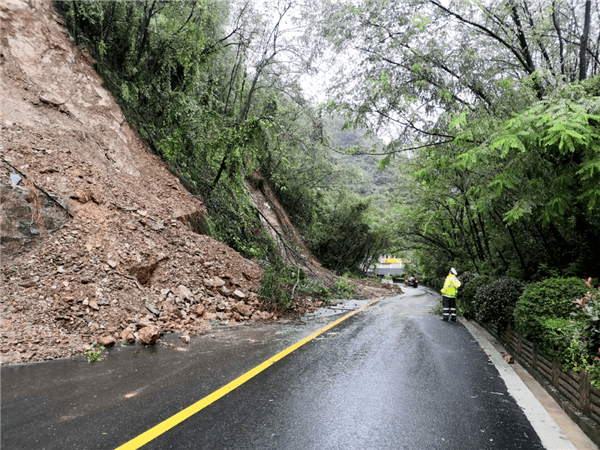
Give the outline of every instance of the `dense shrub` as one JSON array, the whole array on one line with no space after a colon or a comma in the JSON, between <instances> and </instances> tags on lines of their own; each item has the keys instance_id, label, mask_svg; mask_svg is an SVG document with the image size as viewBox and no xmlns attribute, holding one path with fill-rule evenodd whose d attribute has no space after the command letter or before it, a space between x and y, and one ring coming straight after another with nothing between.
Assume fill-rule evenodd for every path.
<instances>
[{"instance_id":1,"label":"dense shrub","mask_svg":"<svg viewBox=\"0 0 600 450\"><path fill-rule=\"evenodd\" d=\"M576 308L575 312L571 314L573 324L572 326L576 333L576 340L582 344L587 353L593 357L600 357L600 290L591 286L584 296L576 301Z\"/></svg>"},{"instance_id":2,"label":"dense shrub","mask_svg":"<svg viewBox=\"0 0 600 450\"><path fill-rule=\"evenodd\" d=\"M471 319L475 318L476 314L477 305L475 301L475 296L479 288L480 288L490 283L493 280L489 277L471 273L465 273L458 277L462 284L457 293L457 306L465 319Z\"/></svg>"},{"instance_id":3,"label":"dense shrub","mask_svg":"<svg viewBox=\"0 0 600 450\"><path fill-rule=\"evenodd\" d=\"M549 318L541 321L541 332L539 339L540 349L546 354L552 356L557 356L562 361L568 359L568 354L573 352L570 351L571 343L576 334L571 320L562 318Z\"/></svg>"},{"instance_id":4,"label":"dense shrub","mask_svg":"<svg viewBox=\"0 0 600 450\"><path fill-rule=\"evenodd\" d=\"M544 322L548 319L557 318L570 319L571 313L576 312L576 307L573 301L580 298L587 292L588 288L582 280L575 278L554 278L529 284L518 301L514 313L515 326L526 337L537 341L541 340L544 333Z\"/></svg>"},{"instance_id":5,"label":"dense shrub","mask_svg":"<svg viewBox=\"0 0 600 450\"><path fill-rule=\"evenodd\" d=\"M481 287L477 291L474 297L475 309L475 319L479 321L496 325L502 328L510 324L514 308L526 285L524 282L518 279L507 277L503 277Z\"/></svg>"},{"instance_id":6,"label":"dense shrub","mask_svg":"<svg viewBox=\"0 0 600 450\"><path fill-rule=\"evenodd\" d=\"M427 278L422 281L422 284L426 285L432 289L437 291L441 290L444 284L445 278L433 277L435 278Z\"/></svg>"}]
</instances>

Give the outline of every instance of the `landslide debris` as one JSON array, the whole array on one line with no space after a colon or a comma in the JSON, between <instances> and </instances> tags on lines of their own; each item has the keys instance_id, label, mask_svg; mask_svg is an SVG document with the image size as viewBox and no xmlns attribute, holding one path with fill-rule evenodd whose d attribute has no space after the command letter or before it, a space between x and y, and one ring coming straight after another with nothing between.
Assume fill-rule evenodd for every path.
<instances>
[{"instance_id":1,"label":"landslide debris","mask_svg":"<svg viewBox=\"0 0 600 450\"><path fill-rule=\"evenodd\" d=\"M82 353L92 341L119 342L145 338L152 326L163 332L201 333L214 323L243 322L249 320L272 320L278 316L266 311L257 293L263 269L220 242L195 232L206 212L201 202L189 194L158 158L150 154L137 134L126 122L119 107L95 71L89 54L73 46L51 1L1 1L0 6L1 33L0 37L2 156L0 164L2 255L2 279L0 352L4 364L51 359Z\"/></svg>"},{"instance_id":2,"label":"landslide debris","mask_svg":"<svg viewBox=\"0 0 600 450\"><path fill-rule=\"evenodd\" d=\"M94 61L84 50L74 47L52 2L41 0L3 0L0 4L0 109L1 143L0 176L1 202L0 212L1 244L0 352L3 364L40 361L82 354L93 341L107 346L134 342L155 343L162 332L179 332L186 336L202 333L215 324L279 319L282 312L269 308L256 293L264 273L259 265L212 238L200 234L206 213L204 205L189 193L158 158L150 153L134 129L126 122L119 107L93 68ZM368 296L390 295L389 286L361 282L359 291ZM320 267L323 278L333 277Z\"/></svg>"}]
</instances>

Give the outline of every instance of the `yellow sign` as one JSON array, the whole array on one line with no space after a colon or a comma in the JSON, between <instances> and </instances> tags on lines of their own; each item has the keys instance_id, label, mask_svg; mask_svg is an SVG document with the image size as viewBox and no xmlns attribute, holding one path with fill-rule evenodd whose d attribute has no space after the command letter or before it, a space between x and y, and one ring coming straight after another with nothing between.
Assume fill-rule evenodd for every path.
<instances>
[{"instance_id":1,"label":"yellow sign","mask_svg":"<svg viewBox=\"0 0 600 450\"><path fill-rule=\"evenodd\" d=\"M382 263L398 263L409 262L409 260L408 259L392 258L386 258L382 260Z\"/></svg>"}]
</instances>

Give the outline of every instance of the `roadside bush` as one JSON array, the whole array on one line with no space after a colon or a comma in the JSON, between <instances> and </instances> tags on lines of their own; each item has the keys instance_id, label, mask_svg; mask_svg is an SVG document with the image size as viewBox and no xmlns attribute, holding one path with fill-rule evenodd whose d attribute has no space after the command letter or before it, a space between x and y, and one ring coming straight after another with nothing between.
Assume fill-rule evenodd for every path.
<instances>
[{"instance_id":1,"label":"roadside bush","mask_svg":"<svg viewBox=\"0 0 600 450\"><path fill-rule=\"evenodd\" d=\"M542 326L543 332L540 343L540 347L543 352L551 356L556 356L561 363L563 371L579 371L584 368L590 373L592 384L598 386L598 367L595 366L596 362L586 347L585 342L581 340L580 333L572 320L557 318L552 318L544 321Z\"/></svg>"},{"instance_id":2,"label":"roadside bush","mask_svg":"<svg viewBox=\"0 0 600 450\"><path fill-rule=\"evenodd\" d=\"M480 287L474 296L475 310L475 319L479 321L496 325L501 328L503 328L512 323L513 311L526 285L523 281L509 277L503 277Z\"/></svg>"},{"instance_id":3,"label":"roadside bush","mask_svg":"<svg viewBox=\"0 0 600 450\"><path fill-rule=\"evenodd\" d=\"M306 278L305 274L302 270L295 266L287 266L280 263L278 264L271 264L269 268L265 271L261 286L258 292L262 297L268 299L273 303L285 307L290 306L294 293L294 287L302 280Z\"/></svg>"},{"instance_id":4,"label":"roadside bush","mask_svg":"<svg viewBox=\"0 0 600 450\"><path fill-rule=\"evenodd\" d=\"M588 289L584 282L577 278L553 278L538 282L529 284L518 301L514 313L514 320L517 329L527 338L538 341L542 341L544 334L544 322L548 319L571 319L571 313L575 313L577 308L573 301L582 298Z\"/></svg>"},{"instance_id":5,"label":"roadside bush","mask_svg":"<svg viewBox=\"0 0 600 450\"><path fill-rule=\"evenodd\" d=\"M432 289L437 291L439 292L442 288L444 284L445 278L434 277L434 278L425 279L422 284L426 285Z\"/></svg>"},{"instance_id":6,"label":"roadside bush","mask_svg":"<svg viewBox=\"0 0 600 450\"><path fill-rule=\"evenodd\" d=\"M539 346L542 351L549 356L557 356L562 361L568 359L568 354L572 353L571 346L571 342L576 335L571 320L562 318L548 318L541 322L541 330Z\"/></svg>"},{"instance_id":7,"label":"roadside bush","mask_svg":"<svg viewBox=\"0 0 600 450\"><path fill-rule=\"evenodd\" d=\"M571 313L572 321L572 326L576 334L576 339L582 346L588 356L588 362L592 364L596 358L600 359L600 289L592 287L589 283L588 279L589 289L583 297L574 301L576 306L575 312Z\"/></svg>"},{"instance_id":8,"label":"roadside bush","mask_svg":"<svg viewBox=\"0 0 600 450\"><path fill-rule=\"evenodd\" d=\"M457 293L457 307L465 319L471 319L475 318L477 308L477 304L475 301L475 296L478 290L488 284L493 280L489 277L471 273L465 273L458 277L462 284Z\"/></svg>"}]
</instances>

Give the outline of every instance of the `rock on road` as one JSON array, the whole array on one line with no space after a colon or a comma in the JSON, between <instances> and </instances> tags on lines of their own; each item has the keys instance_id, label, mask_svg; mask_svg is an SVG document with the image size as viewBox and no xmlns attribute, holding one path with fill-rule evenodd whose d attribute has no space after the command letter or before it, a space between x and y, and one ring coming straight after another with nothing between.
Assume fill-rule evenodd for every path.
<instances>
[{"instance_id":1,"label":"rock on road","mask_svg":"<svg viewBox=\"0 0 600 450\"><path fill-rule=\"evenodd\" d=\"M432 312L438 298L425 288L409 289L403 296L382 300L346 320L286 356L223 397L144 445L143 449L347 449L514 449L575 448L559 431L555 447L541 439L486 352L463 324L442 322ZM107 360L90 365L81 360L2 368L2 449L59 449L116 448L213 392L331 320L319 318L302 327L270 324L264 327L230 329L192 341L186 353L159 347L154 353L144 349L110 353Z\"/></svg>"}]
</instances>

